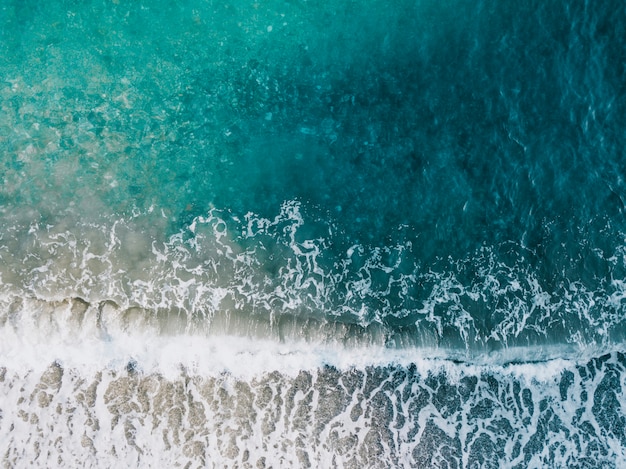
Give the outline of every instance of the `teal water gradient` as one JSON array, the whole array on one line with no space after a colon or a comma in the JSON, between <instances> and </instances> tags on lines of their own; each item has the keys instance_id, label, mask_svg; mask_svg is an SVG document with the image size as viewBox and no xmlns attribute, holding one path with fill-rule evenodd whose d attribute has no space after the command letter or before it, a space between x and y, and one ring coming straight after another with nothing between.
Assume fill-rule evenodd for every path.
<instances>
[{"instance_id":1,"label":"teal water gradient","mask_svg":"<svg viewBox=\"0 0 626 469\"><path fill-rule=\"evenodd\" d=\"M622 47L623 9L603 5L526 2L515 6L485 2L379 2L314 5L307 2L191 2L133 4L119 1L75 4L22 2L3 4L1 140L4 284L10 291L67 295L126 303L136 277L146 282L156 247L178 242L198 264L223 265L219 253L201 255L191 227L196 219L218 210L230 243L252 257L261 270L242 274L236 266L212 281L218 286L246 292L216 308L237 314L338 320L363 326L381 326L390 338L399 333L403 343L430 330L434 336L426 342L455 347L578 343L610 347L623 340L624 216L624 64ZM74 264L76 271L65 281L61 272L46 277L36 268L60 260L41 240L51 232L78 242L62 271ZM124 282L127 286L96 294L74 286L71 279L88 277L94 284ZM314 264L301 263L293 243L315 247ZM297 291L299 306L292 309L275 291ZM274 220L274 229L250 231L251 219ZM110 268L90 268L84 257L102 259ZM295 205L298 221L280 208ZM287 235L281 224L290 222L295 234ZM108 244L121 228L121 240ZM125 279L110 278L123 270Z\"/></svg>"}]
</instances>

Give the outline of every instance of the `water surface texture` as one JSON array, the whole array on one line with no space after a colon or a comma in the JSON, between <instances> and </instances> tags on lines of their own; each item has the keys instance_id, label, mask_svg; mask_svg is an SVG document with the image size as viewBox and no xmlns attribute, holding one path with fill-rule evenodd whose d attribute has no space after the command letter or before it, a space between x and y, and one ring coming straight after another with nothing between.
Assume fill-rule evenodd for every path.
<instances>
[{"instance_id":1,"label":"water surface texture","mask_svg":"<svg viewBox=\"0 0 626 469\"><path fill-rule=\"evenodd\" d=\"M626 459L626 154L626 7L621 1L490 1L484 0L258 1L0 0L0 388L0 456L7 467L35 466L230 467L619 467Z\"/></svg>"}]
</instances>

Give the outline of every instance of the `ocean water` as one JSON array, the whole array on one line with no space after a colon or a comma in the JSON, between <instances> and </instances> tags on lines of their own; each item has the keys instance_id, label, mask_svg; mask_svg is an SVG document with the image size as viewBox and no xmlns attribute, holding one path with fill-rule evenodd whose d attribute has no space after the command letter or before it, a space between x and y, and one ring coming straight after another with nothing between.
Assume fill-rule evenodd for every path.
<instances>
[{"instance_id":1,"label":"ocean water","mask_svg":"<svg viewBox=\"0 0 626 469\"><path fill-rule=\"evenodd\" d=\"M0 0L0 456L4 467L261 467L626 468L626 6L622 1L352 0L323 1Z\"/></svg>"}]
</instances>

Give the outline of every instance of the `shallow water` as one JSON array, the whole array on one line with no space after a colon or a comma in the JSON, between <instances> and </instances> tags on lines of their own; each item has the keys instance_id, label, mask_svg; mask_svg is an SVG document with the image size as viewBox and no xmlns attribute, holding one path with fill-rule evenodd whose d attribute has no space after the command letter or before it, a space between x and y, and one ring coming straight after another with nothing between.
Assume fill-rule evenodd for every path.
<instances>
[{"instance_id":1,"label":"shallow water","mask_svg":"<svg viewBox=\"0 0 626 469\"><path fill-rule=\"evenodd\" d=\"M171 466L478 467L618 467L624 456L623 367L626 286L624 129L626 125L625 10L621 2L524 2L514 5L483 1L333 2L332 6L302 1L92 2L0 2L0 364L5 397L0 399L1 450L7 466L65 464L149 466L167 458Z\"/></svg>"}]
</instances>

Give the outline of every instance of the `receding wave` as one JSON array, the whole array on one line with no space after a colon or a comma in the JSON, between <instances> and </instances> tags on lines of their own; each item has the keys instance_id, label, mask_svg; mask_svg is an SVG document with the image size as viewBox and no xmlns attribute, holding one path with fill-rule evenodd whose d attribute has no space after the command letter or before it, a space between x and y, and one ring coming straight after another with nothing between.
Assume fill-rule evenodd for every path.
<instances>
[{"instance_id":1,"label":"receding wave","mask_svg":"<svg viewBox=\"0 0 626 469\"><path fill-rule=\"evenodd\" d=\"M541 364L480 367L437 361L414 360L413 364L384 364L342 368L329 365L282 372L255 372L247 377L226 372L208 374L189 365L167 373L145 370L135 361L89 371L55 362L29 369L12 366L0 368L0 387L3 396L0 429L5 464L20 465L25 458L36 465L99 467L113 460L141 468L157 465L333 467L421 467L425 466L458 467L566 467L614 467L626 457L623 411L626 360L621 352L579 363L560 360ZM214 360L212 349L204 349L203 360ZM263 351L258 351L248 366L255 366Z\"/></svg>"}]
</instances>

